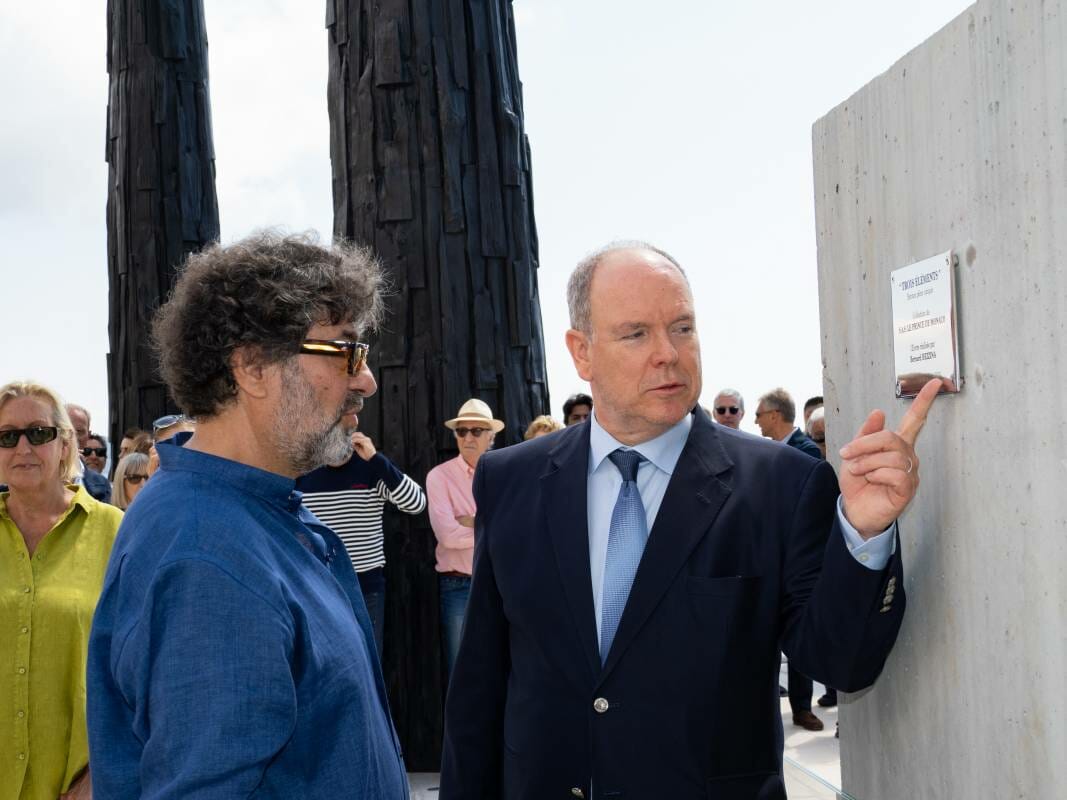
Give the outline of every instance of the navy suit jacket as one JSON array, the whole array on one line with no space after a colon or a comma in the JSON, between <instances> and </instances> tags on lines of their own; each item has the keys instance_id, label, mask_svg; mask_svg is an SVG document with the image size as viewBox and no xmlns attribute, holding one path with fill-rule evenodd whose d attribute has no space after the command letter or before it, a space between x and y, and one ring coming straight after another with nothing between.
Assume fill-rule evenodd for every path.
<instances>
[{"instance_id":1,"label":"navy suit jacket","mask_svg":"<svg viewBox=\"0 0 1067 800\"><path fill-rule=\"evenodd\" d=\"M462 641L448 693L440 795L443 800L540 800L569 797L698 800L785 800L778 684L780 647L803 673L849 692L869 686L880 672L901 624L904 608L899 547L884 571L869 571L848 553L836 517L837 484L830 466L770 441L715 425L699 409L656 518L609 655L602 667L598 652L587 529L588 424L584 424L482 457L473 483L477 505L474 574Z\"/></svg>"},{"instance_id":2,"label":"navy suit jacket","mask_svg":"<svg viewBox=\"0 0 1067 800\"><path fill-rule=\"evenodd\" d=\"M802 431L798 428L794 428L793 432L789 438L784 443L799 450L804 453L817 459L822 459L823 455L817 444Z\"/></svg>"}]
</instances>

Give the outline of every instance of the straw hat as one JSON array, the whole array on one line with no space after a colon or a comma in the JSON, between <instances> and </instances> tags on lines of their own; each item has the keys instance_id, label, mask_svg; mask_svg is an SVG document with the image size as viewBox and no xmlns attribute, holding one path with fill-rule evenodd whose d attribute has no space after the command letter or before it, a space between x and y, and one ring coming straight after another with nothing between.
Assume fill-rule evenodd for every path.
<instances>
[{"instance_id":1,"label":"straw hat","mask_svg":"<svg viewBox=\"0 0 1067 800\"><path fill-rule=\"evenodd\" d=\"M505 422L493 418L492 412L489 406L481 400L472 398L464 403L460 409L458 416L443 423L446 427L453 430L461 423L479 424L490 429L494 433L498 433L505 428Z\"/></svg>"}]
</instances>

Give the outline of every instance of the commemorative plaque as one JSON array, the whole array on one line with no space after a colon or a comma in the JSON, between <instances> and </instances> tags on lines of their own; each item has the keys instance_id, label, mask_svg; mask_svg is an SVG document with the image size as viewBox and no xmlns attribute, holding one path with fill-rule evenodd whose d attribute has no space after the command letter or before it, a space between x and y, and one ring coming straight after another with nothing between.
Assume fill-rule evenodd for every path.
<instances>
[{"instance_id":1,"label":"commemorative plaque","mask_svg":"<svg viewBox=\"0 0 1067 800\"><path fill-rule=\"evenodd\" d=\"M958 349L954 259L952 250L894 271L890 274L894 333L895 389L896 397L914 397L930 379L939 378L942 382L941 392L958 393L962 387Z\"/></svg>"}]
</instances>

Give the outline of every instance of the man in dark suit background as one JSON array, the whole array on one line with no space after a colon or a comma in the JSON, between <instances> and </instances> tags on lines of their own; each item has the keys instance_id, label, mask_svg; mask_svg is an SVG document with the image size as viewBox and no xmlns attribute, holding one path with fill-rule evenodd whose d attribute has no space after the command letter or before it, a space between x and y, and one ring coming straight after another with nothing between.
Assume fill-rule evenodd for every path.
<instances>
[{"instance_id":1,"label":"man in dark suit background","mask_svg":"<svg viewBox=\"0 0 1067 800\"><path fill-rule=\"evenodd\" d=\"M822 452L816 443L795 425L795 404L790 394L783 388L779 387L768 392L760 397L755 418L763 436L793 447L816 459L823 458ZM823 722L812 712L813 683L811 678L803 675L790 660L788 668L788 692L793 724L811 731L821 731L824 727Z\"/></svg>"},{"instance_id":2,"label":"man in dark suit background","mask_svg":"<svg viewBox=\"0 0 1067 800\"><path fill-rule=\"evenodd\" d=\"M722 800L784 799L781 722L776 691L780 648L807 673L851 692L871 684L880 672L900 626L904 605L895 520L914 494L918 483L914 442L938 387L927 385L895 433L884 429L884 414L874 411L845 449L840 499L830 466L788 449L713 424L699 407L701 363L692 298L685 275L672 257L645 243L607 246L578 265L567 289L572 324L566 340L579 375L591 385L595 412L588 422L483 457L473 483L478 505L473 583L463 637L447 700L441 791L442 800L543 800L551 797Z\"/></svg>"}]
</instances>

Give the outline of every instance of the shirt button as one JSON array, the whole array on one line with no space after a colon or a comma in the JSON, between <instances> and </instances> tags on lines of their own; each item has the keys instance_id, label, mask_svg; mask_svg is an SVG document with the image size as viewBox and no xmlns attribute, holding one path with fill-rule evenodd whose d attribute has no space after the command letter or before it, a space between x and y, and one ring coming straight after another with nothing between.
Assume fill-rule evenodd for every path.
<instances>
[{"instance_id":1,"label":"shirt button","mask_svg":"<svg viewBox=\"0 0 1067 800\"><path fill-rule=\"evenodd\" d=\"M17 712L17 718L21 719L25 717L25 712L21 710Z\"/></svg>"},{"instance_id":2,"label":"shirt button","mask_svg":"<svg viewBox=\"0 0 1067 800\"><path fill-rule=\"evenodd\" d=\"M859 556L859 558L860 562L864 563L868 562L870 558L869 554L865 553L864 553Z\"/></svg>"},{"instance_id":3,"label":"shirt button","mask_svg":"<svg viewBox=\"0 0 1067 800\"><path fill-rule=\"evenodd\" d=\"M585 797L584 793L582 789L577 787L575 787L570 790L573 796L579 798L583 798Z\"/></svg>"},{"instance_id":4,"label":"shirt button","mask_svg":"<svg viewBox=\"0 0 1067 800\"><path fill-rule=\"evenodd\" d=\"M19 667L17 671L19 675L27 673L26 672L26 668L24 667Z\"/></svg>"},{"instance_id":5,"label":"shirt button","mask_svg":"<svg viewBox=\"0 0 1067 800\"><path fill-rule=\"evenodd\" d=\"M26 626L22 626L21 629L21 633L25 634L29 632L29 628Z\"/></svg>"},{"instance_id":6,"label":"shirt button","mask_svg":"<svg viewBox=\"0 0 1067 800\"><path fill-rule=\"evenodd\" d=\"M593 705L594 710L598 713L605 713L610 707L609 702L605 698L601 697L595 699Z\"/></svg>"},{"instance_id":7,"label":"shirt button","mask_svg":"<svg viewBox=\"0 0 1067 800\"><path fill-rule=\"evenodd\" d=\"M25 760L26 756L25 757L25 753L19 753L18 755L18 759L21 760Z\"/></svg>"},{"instance_id":8,"label":"shirt button","mask_svg":"<svg viewBox=\"0 0 1067 800\"><path fill-rule=\"evenodd\" d=\"M30 593L31 590L29 586L25 586L24 588L23 586L23 593Z\"/></svg>"}]
</instances>

